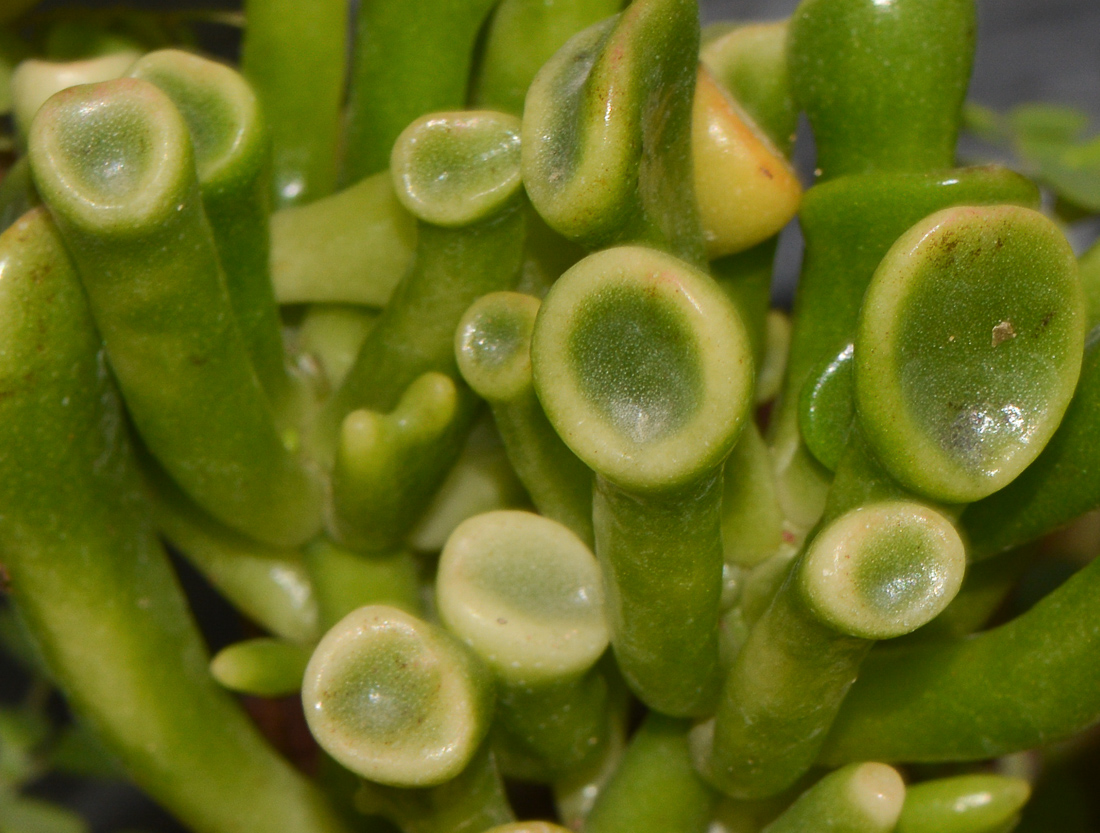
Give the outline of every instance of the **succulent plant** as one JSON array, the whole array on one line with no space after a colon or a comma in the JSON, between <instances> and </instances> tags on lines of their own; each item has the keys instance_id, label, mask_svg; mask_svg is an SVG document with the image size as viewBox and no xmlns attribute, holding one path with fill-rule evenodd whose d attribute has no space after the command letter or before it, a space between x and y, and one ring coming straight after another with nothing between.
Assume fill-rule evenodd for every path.
<instances>
[{"instance_id":1,"label":"succulent plant","mask_svg":"<svg viewBox=\"0 0 1100 833\"><path fill-rule=\"evenodd\" d=\"M1062 229L1068 202L1088 212L1095 155L1064 111L1002 116L964 106L976 41L975 0L803 0L788 21L700 26L697 0L363 0L350 38L346 0L247 0L239 69L201 54L185 14L0 12L0 83L14 113L11 164L0 186L0 555L5 599L0 637L38 680L24 705L0 709L0 833L81 833L87 823L27 790L49 765L124 774L195 833L562 833L946 833L998 833L1016 828L1042 766L1056 772L1090 749L1100 713L1100 583L1094 534L1074 575L1043 593L1034 578L1065 526L1086 533L1100 502L1097 249L1078 260ZM249 636L209 656L168 552L185 559L249 624ZM1045 213L1037 184L999 163L957 167L956 144L964 122L1015 148L1061 203ZM800 283L789 316L768 303L778 235L797 215L806 241ZM243 710L237 694L309 729L295 755ZM818 169L805 193L790 157L800 111L813 131ZM52 727L44 701L56 686L77 727Z\"/></svg>"}]
</instances>

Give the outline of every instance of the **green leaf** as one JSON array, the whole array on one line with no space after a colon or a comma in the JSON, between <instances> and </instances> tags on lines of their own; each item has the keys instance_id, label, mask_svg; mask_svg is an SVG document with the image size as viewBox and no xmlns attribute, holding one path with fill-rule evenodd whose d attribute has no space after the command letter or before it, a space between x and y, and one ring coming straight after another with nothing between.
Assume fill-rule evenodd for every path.
<instances>
[{"instance_id":1,"label":"green leaf","mask_svg":"<svg viewBox=\"0 0 1100 833\"><path fill-rule=\"evenodd\" d=\"M25 708L0 708L0 790L6 784L17 785L23 783L39 773L41 765L36 759L35 751L46 739L50 731L50 724L43 714Z\"/></svg>"},{"instance_id":2,"label":"green leaf","mask_svg":"<svg viewBox=\"0 0 1100 833\"><path fill-rule=\"evenodd\" d=\"M4 26L0 31L0 115L10 113L12 105L12 99L10 85L11 75L16 65L29 55L29 50L16 34Z\"/></svg>"},{"instance_id":3,"label":"green leaf","mask_svg":"<svg viewBox=\"0 0 1100 833\"><path fill-rule=\"evenodd\" d=\"M22 797L9 792L0 791L0 833L89 833L90 829L85 821L73 812L58 806L36 799Z\"/></svg>"},{"instance_id":4,"label":"green leaf","mask_svg":"<svg viewBox=\"0 0 1100 833\"><path fill-rule=\"evenodd\" d=\"M964 129L976 137L997 147L1012 152L1029 174L1053 191L1062 202L1091 213L1100 212L1100 136L1084 137L1092 121L1090 114L1071 106L1042 103L1022 104L1005 115L971 102L964 108Z\"/></svg>"},{"instance_id":5,"label":"green leaf","mask_svg":"<svg viewBox=\"0 0 1100 833\"><path fill-rule=\"evenodd\" d=\"M1077 142L1088 127L1091 120L1088 114L1071 106L1043 103L1031 103L1018 106L1008 114L1008 124L1015 133L1018 141L1066 144Z\"/></svg>"},{"instance_id":6,"label":"green leaf","mask_svg":"<svg viewBox=\"0 0 1100 833\"><path fill-rule=\"evenodd\" d=\"M13 659L30 673L45 674L45 665L24 626L13 607L6 607L0 606L0 653L5 654Z\"/></svg>"},{"instance_id":7,"label":"green leaf","mask_svg":"<svg viewBox=\"0 0 1100 833\"><path fill-rule=\"evenodd\" d=\"M123 779L127 777L121 767L93 733L81 722L64 728L57 740L50 748L47 761L50 768L76 775L94 778L114 778Z\"/></svg>"},{"instance_id":8,"label":"green leaf","mask_svg":"<svg viewBox=\"0 0 1100 833\"><path fill-rule=\"evenodd\" d=\"M1006 129L1001 115L992 109L973 102L966 102L963 108L962 115L963 130L973 134L978 138L993 144L1000 145L1006 141Z\"/></svg>"},{"instance_id":9,"label":"green leaf","mask_svg":"<svg viewBox=\"0 0 1100 833\"><path fill-rule=\"evenodd\" d=\"M1060 149L1036 147L1032 149L1032 156L1037 168L1036 177L1051 188L1062 199L1093 212L1100 212L1100 136L1087 143L1073 145Z\"/></svg>"}]
</instances>

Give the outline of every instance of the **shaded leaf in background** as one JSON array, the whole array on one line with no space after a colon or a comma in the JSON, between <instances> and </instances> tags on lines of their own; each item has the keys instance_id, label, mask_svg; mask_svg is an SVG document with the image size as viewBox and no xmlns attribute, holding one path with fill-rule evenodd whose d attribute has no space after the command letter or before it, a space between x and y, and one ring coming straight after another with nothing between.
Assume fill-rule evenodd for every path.
<instances>
[{"instance_id":1,"label":"shaded leaf in background","mask_svg":"<svg viewBox=\"0 0 1100 833\"><path fill-rule=\"evenodd\" d=\"M0 708L0 790L13 789L42 773L43 765L38 750L51 733L51 727L47 718L41 712L23 707Z\"/></svg>"},{"instance_id":2,"label":"shaded leaf in background","mask_svg":"<svg viewBox=\"0 0 1100 833\"><path fill-rule=\"evenodd\" d=\"M1023 104L1005 114L971 103L964 110L964 128L977 138L1015 156L1026 174L1033 177L1052 190L1058 198L1088 212L1100 212L1100 136L1085 136L1092 121L1089 115L1073 107L1050 104Z\"/></svg>"},{"instance_id":3,"label":"shaded leaf in background","mask_svg":"<svg viewBox=\"0 0 1100 833\"><path fill-rule=\"evenodd\" d=\"M68 810L40 800L17 795L0 787L0 833L88 833L89 827L78 815Z\"/></svg>"},{"instance_id":4,"label":"shaded leaf in background","mask_svg":"<svg viewBox=\"0 0 1100 833\"><path fill-rule=\"evenodd\" d=\"M39 799L23 797L7 788L0 786L0 833L88 833L88 823L72 811Z\"/></svg>"},{"instance_id":5,"label":"shaded leaf in background","mask_svg":"<svg viewBox=\"0 0 1100 833\"><path fill-rule=\"evenodd\" d=\"M125 780L126 774L122 767L97 738L83 723L77 722L63 728L47 752L46 759L50 769L73 775L101 779Z\"/></svg>"}]
</instances>

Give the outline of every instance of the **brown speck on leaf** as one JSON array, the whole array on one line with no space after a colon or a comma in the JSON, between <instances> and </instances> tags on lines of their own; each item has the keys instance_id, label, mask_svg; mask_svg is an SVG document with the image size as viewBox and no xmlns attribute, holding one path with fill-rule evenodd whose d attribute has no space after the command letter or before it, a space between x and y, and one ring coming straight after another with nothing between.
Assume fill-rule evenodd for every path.
<instances>
[{"instance_id":1,"label":"brown speck on leaf","mask_svg":"<svg viewBox=\"0 0 1100 833\"><path fill-rule=\"evenodd\" d=\"M770 180L774 179L773 173L765 166L760 166L759 169L763 176Z\"/></svg>"},{"instance_id":2,"label":"brown speck on leaf","mask_svg":"<svg viewBox=\"0 0 1100 833\"><path fill-rule=\"evenodd\" d=\"M1006 341L1016 337L1016 333L1010 321L1005 320L996 325L992 331L992 346L995 347Z\"/></svg>"},{"instance_id":3,"label":"brown speck on leaf","mask_svg":"<svg viewBox=\"0 0 1100 833\"><path fill-rule=\"evenodd\" d=\"M497 619L497 623L501 625L506 625L507 623L507 619L502 617L501 617Z\"/></svg>"}]
</instances>

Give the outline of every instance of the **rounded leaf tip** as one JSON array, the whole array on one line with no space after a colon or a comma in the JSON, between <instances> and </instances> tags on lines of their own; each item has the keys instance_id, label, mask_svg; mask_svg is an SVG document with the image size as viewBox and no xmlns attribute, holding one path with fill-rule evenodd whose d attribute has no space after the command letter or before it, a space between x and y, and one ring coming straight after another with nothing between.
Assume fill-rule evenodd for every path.
<instances>
[{"instance_id":1,"label":"rounded leaf tip","mask_svg":"<svg viewBox=\"0 0 1100 833\"><path fill-rule=\"evenodd\" d=\"M834 628L846 634L871 639L886 639L909 633L937 616L958 592L966 567L965 548L956 530L946 518L924 505L900 501L874 504L852 510L825 527L810 544L800 571L801 588L812 610Z\"/></svg>"},{"instance_id":2,"label":"rounded leaf tip","mask_svg":"<svg viewBox=\"0 0 1100 833\"><path fill-rule=\"evenodd\" d=\"M447 633L395 608L375 605L356 609L333 627L319 643L305 671L302 692L305 715L313 736L331 756L353 772L376 782L402 787L429 786L450 780L466 766L487 732L493 692L487 675L471 654Z\"/></svg>"},{"instance_id":3,"label":"rounded leaf tip","mask_svg":"<svg viewBox=\"0 0 1100 833\"><path fill-rule=\"evenodd\" d=\"M710 277L668 254L641 247L619 247L592 254L565 273L548 293L537 318L531 347L535 389L550 421L566 443L590 467L622 487L649 490L679 487L700 477L724 461L737 438L753 399L753 366L749 339L735 309Z\"/></svg>"},{"instance_id":4,"label":"rounded leaf tip","mask_svg":"<svg viewBox=\"0 0 1100 833\"><path fill-rule=\"evenodd\" d=\"M520 158L520 121L513 116L488 111L431 114L413 121L398 138L391 154L391 170L397 195L404 206L422 221L445 227L465 226L487 218L510 203L521 191Z\"/></svg>"}]
</instances>

